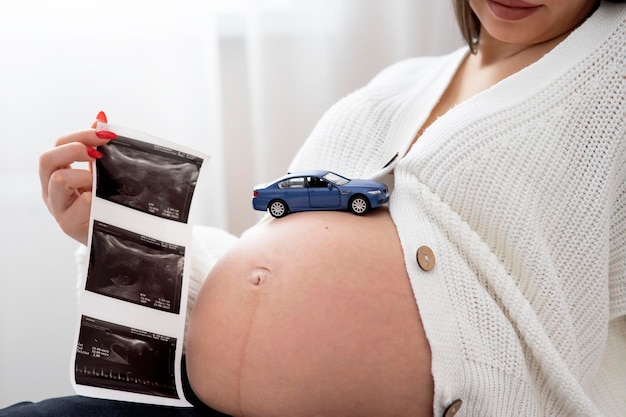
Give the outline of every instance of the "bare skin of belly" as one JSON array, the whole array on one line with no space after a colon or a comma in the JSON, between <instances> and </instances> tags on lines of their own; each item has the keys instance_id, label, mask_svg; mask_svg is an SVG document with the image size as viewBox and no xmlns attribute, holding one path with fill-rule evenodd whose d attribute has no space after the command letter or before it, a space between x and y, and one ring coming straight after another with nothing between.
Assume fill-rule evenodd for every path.
<instances>
[{"instance_id":1,"label":"bare skin of belly","mask_svg":"<svg viewBox=\"0 0 626 417\"><path fill-rule=\"evenodd\" d=\"M201 289L189 324L187 346L187 360L190 382L197 396L209 406L233 416L286 417L322 416L331 417L432 416L433 392L430 351L406 271L403 256L395 227L386 209L378 209L363 216L340 212L318 212L296 213L254 227L215 265Z\"/></svg>"}]
</instances>

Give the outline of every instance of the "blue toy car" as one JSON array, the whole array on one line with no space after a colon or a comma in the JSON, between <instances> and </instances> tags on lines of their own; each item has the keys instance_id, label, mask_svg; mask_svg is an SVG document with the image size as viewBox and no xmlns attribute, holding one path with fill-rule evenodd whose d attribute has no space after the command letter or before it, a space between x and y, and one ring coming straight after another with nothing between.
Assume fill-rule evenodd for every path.
<instances>
[{"instance_id":1,"label":"blue toy car","mask_svg":"<svg viewBox=\"0 0 626 417\"><path fill-rule=\"evenodd\" d=\"M252 203L255 210L268 211L273 217L280 218L292 212L319 210L348 210L357 215L363 215L372 208L376 208L388 202L389 198L388 187L383 183L372 180L349 179L327 170L313 170L289 173L272 183L255 186Z\"/></svg>"}]
</instances>

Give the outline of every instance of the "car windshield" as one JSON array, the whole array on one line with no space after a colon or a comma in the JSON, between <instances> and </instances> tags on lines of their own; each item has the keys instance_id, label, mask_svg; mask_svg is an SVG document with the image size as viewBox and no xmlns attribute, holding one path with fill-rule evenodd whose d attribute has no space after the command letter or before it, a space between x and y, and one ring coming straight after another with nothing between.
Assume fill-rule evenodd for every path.
<instances>
[{"instance_id":1,"label":"car windshield","mask_svg":"<svg viewBox=\"0 0 626 417\"><path fill-rule=\"evenodd\" d=\"M349 180L343 177L338 175L331 172L329 172L323 176L324 179L336 185L343 185L348 184Z\"/></svg>"}]
</instances>

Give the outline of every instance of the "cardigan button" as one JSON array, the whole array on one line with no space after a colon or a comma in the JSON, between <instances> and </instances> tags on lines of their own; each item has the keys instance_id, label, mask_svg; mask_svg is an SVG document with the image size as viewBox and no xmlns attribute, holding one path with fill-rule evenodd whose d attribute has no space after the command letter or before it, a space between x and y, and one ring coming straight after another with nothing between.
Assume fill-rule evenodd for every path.
<instances>
[{"instance_id":1,"label":"cardigan button","mask_svg":"<svg viewBox=\"0 0 626 417\"><path fill-rule=\"evenodd\" d=\"M416 257L418 264L423 271L431 271L435 266L435 257L433 251L427 246L422 246L417 249Z\"/></svg>"},{"instance_id":2,"label":"cardigan button","mask_svg":"<svg viewBox=\"0 0 626 417\"><path fill-rule=\"evenodd\" d=\"M453 417L457 414L460 409L462 405L462 400L458 399L457 399L450 404L445 411L443 415L443 417Z\"/></svg>"}]
</instances>

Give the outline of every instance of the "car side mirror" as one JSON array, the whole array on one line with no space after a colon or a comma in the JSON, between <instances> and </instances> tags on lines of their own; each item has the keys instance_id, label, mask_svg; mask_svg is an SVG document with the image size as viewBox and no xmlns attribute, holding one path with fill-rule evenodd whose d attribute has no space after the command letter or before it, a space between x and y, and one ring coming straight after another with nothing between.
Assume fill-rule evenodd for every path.
<instances>
[{"instance_id":1,"label":"car side mirror","mask_svg":"<svg viewBox=\"0 0 626 417\"><path fill-rule=\"evenodd\" d=\"M327 185L328 189L332 189L333 188L333 184L332 183L328 183Z\"/></svg>"}]
</instances>

